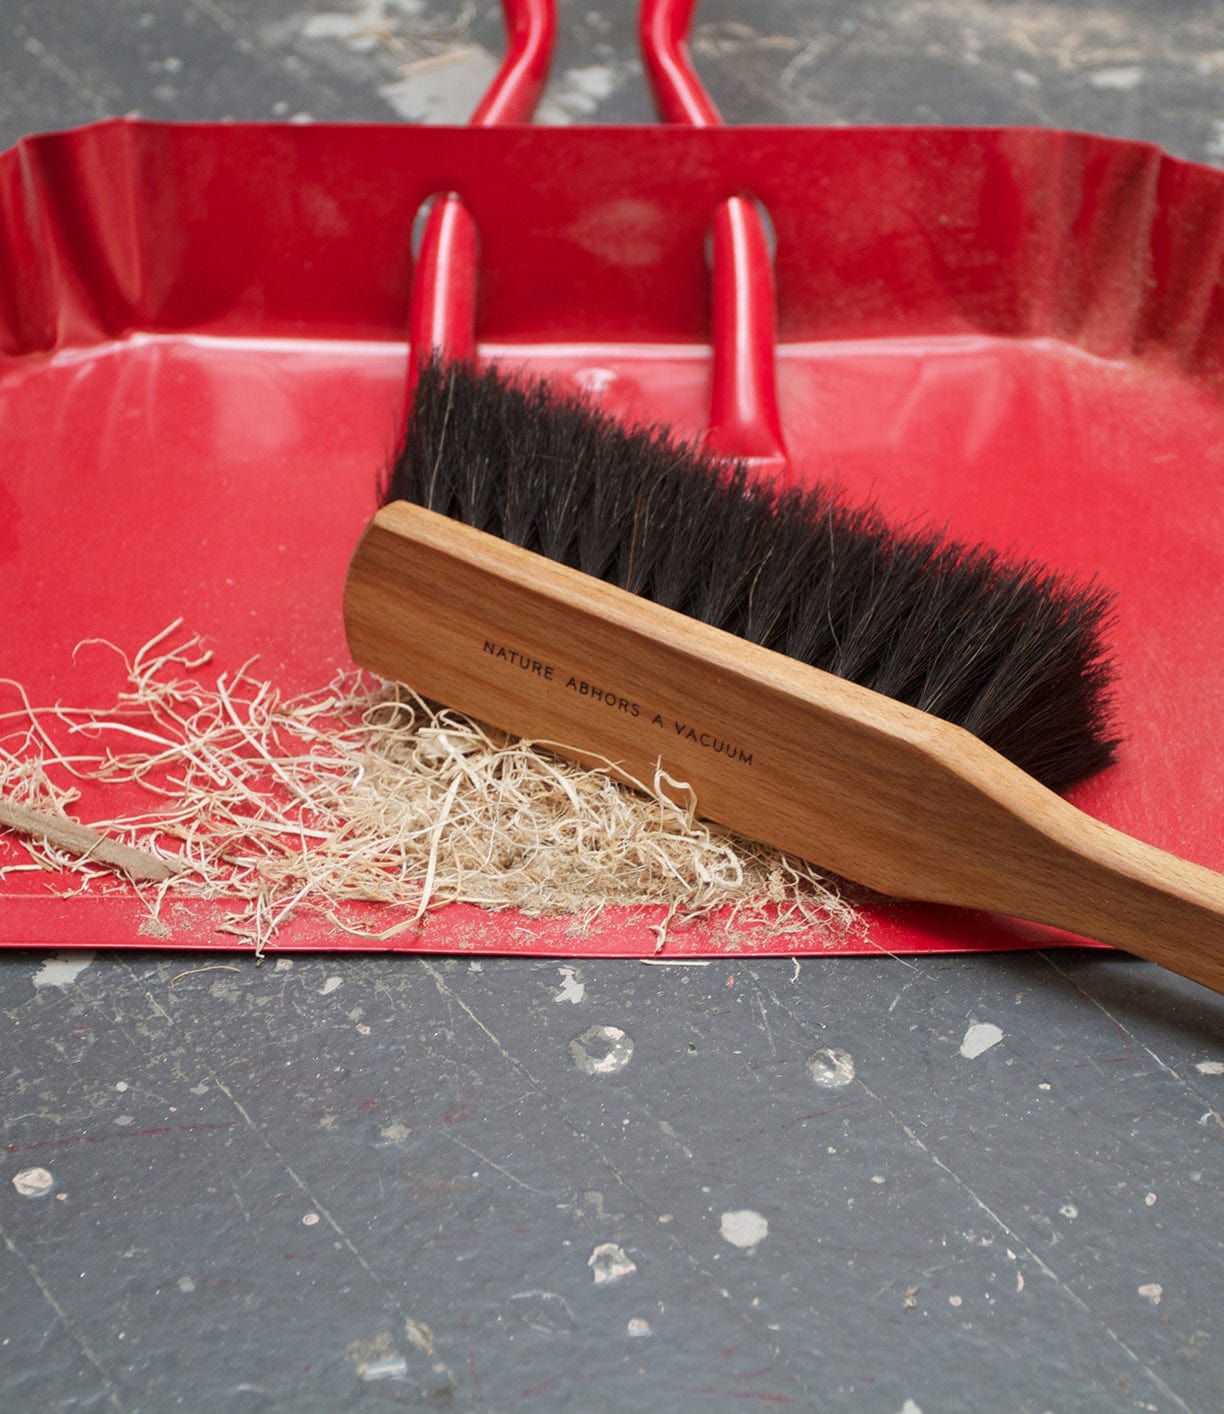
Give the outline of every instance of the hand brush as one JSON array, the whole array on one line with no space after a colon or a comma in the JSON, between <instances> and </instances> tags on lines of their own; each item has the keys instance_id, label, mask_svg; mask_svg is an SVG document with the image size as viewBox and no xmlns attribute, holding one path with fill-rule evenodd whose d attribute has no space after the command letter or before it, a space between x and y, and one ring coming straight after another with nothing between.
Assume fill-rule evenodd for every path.
<instances>
[{"instance_id":1,"label":"hand brush","mask_svg":"<svg viewBox=\"0 0 1224 1414\"><path fill-rule=\"evenodd\" d=\"M378 510L354 552L344 594L350 652L359 664L506 731L546 741L573 758L610 763L628 778L651 780L659 768L691 788L700 814L889 895L1000 912L1108 942L1224 992L1224 878L1128 837L1079 811L1053 792L1110 762L1108 678L1099 638L1109 608L1105 594L936 535L892 530L875 511L848 504L827 489L771 489L753 481L743 466L712 459L654 429L625 429L582 399L494 372L426 359L421 368L412 420Z\"/></svg>"}]
</instances>

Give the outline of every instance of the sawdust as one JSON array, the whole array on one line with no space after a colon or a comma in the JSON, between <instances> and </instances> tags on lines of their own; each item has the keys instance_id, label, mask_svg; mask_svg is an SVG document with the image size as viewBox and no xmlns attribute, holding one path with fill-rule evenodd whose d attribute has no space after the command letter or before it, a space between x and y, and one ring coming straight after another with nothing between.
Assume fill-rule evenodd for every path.
<instances>
[{"instance_id":1,"label":"sawdust","mask_svg":"<svg viewBox=\"0 0 1224 1414\"><path fill-rule=\"evenodd\" d=\"M260 950L291 921L310 914L379 944L419 927L433 911L455 902L537 918L564 917L576 941L606 910L654 905L663 911L654 928L661 951L671 930L719 915L721 936L739 948L790 934L835 936L853 926L855 914L809 865L706 824L695 816L685 786L662 775L631 790L602 771L565 762L543 743L516 740L361 673L340 673L318 690L289 698L256 673L254 659L232 671L199 675L213 655L177 621L129 657L121 652L126 686L107 706L37 707L19 684L4 680L22 706L0 715L0 796L21 810L24 857L0 871L53 870L63 893L136 890L149 908L148 936L161 936L164 914L185 899L219 900L229 906L221 930ZM126 807L144 793L150 808L90 821L86 838L121 843L148 862L169 861L163 878L122 867L96 849L73 849L69 812L84 786L120 795Z\"/></svg>"}]
</instances>

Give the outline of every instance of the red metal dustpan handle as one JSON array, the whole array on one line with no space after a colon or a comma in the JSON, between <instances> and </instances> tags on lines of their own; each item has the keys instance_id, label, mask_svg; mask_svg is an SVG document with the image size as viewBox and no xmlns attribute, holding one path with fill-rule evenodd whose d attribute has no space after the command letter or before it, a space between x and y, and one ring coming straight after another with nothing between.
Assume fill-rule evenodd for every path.
<instances>
[{"instance_id":1,"label":"red metal dustpan handle","mask_svg":"<svg viewBox=\"0 0 1224 1414\"><path fill-rule=\"evenodd\" d=\"M774 285L769 242L759 208L746 196L733 196L721 204L712 223L713 386L706 448L719 455L751 459L762 472L789 477L789 467L777 404L775 365ZM697 0L643 0L639 16L639 35L643 58L659 112L664 121L701 127L721 125L719 112L692 67L686 42Z\"/></svg>"},{"instance_id":2,"label":"red metal dustpan handle","mask_svg":"<svg viewBox=\"0 0 1224 1414\"><path fill-rule=\"evenodd\" d=\"M409 350L408 393L415 387L419 358L431 351L456 360L472 357L475 349L475 308L478 244L475 223L456 193L449 193L433 201L421 237L414 270L408 332ZM545 85L556 36L555 0L502 0L508 38L506 54L495 78L473 114L471 124L485 126L529 122Z\"/></svg>"}]
</instances>

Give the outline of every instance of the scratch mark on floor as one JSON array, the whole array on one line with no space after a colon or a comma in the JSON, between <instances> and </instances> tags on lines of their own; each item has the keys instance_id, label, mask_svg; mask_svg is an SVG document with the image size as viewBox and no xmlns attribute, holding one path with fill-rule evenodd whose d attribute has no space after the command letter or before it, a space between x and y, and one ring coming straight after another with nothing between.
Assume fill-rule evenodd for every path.
<instances>
[{"instance_id":1,"label":"scratch mark on floor","mask_svg":"<svg viewBox=\"0 0 1224 1414\"><path fill-rule=\"evenodd\" d=\"M386 1296L404 1321L407 1329L422 1325L404 1309L395 1291L382 1280L354 1244L324 1204L313 1194L303 1178L298 1174L222 1078L215 1071L208 1074L208 1081L222 1093L241 1118L246 1128L254 1134L281 1165L288 1176L309 1201L310 1207L319 1213L331 1227L342 1244L366 1274ZM142 990L154 1010L165 1019L172 1029L178 1030L176 1024L150 991L143 988L129 965L124 964L134 984ZM434 1370L445 1377L453 1388L458 1388L458 1382L448 1365L434 1354ZM134 1046L134 1041L120 1025L107 1018ZM235 1197L242 1208L242 1202L235 1187ZM86 999L97 1006L95 999L86 995Z\"/></svg>"},{"instance_id":2,"label":"scratch mark on floor","mask_svg":"<svg viewBox=\"0 0 1224 1414\"><path fill-rule=\"evenodd\" d=\"M608 1171L619 1185L627 1187L624 1178L597 1140L583 1131L563 1109L558 1109L548 1103L548 1090L524 1063L508 1051L497 1036L447 983L437 968L424 958L417 958L420 965L428 972L442 996L451 1000L493 1044L503 1059L531 1085L534 1098L541 1102L550 1112L555 1114L577 1140L591 1147Z\"/></svg>"},{"instance_id":3,"label":"scratch mark on floor","mask_svg":"<svg viewBox=\"0 0 1224 1414\"><path fill-rule=\"evenodd\" d=\"M212 21L217 28L230 35L235 36L240 34L240 29L222 7L211 0L189 0L190 6Z\"/></svg>"},{"instance_id":4,"label":"scratch mark on floor","mask_svg":"<svg viewBox=\"0 0 1224 1414\"><path fill-rule=\"evenodd\" d=\"M486 1156L453 1133L448 1133L443 1136L473 1156L483 1164L487 1165L500 1173L519 1188L545 1198L556 1198L555 1194L548 1193L531 1185L520 1179L509 1170Z\"/></svg>"},{"instance_id":5,"label":"scratch mark on floor","mask_svg":"<svg viewBox=\"0 0 1224 1414\"><path fill-rule=\"evenodd\" d=\"M329 1210L312 1191L309 1186L272 1142L263 1129L257 1124L241 1102L220 1077L214 1071L209 1078L227 1098L247 1126L260 1140L281 1165L288 1176L306 1198L311 1206L327 1223L353 1258L379 1289L385 1293L405 1323L420 1328L423 1324L410 1315L403 1307L395 1291L389 1288L355 1245ZM436 1360L435 1370L446 1377L452 1388L458 1389L459 1382L444 1361Z\"/></svg>"},{"instance_id":6,"label":"scratch mark on floor","mask_svg":"<svg viewBox=\"0 0 1224 1414\"><path fill-rule=\"evenodd\" d=\"M908 981L897 993L887 1009L890 1016L895 1010L902 998L906 993L916 982L919 978L913 978Z\"/></svg>"},{"instance_id":7,"label":"scratch mark on floor","mask_svg":"<svg viewBox=\"0 0 1224 1414\"><path fill-rule=\"evenodd\" d=\"M1040 956L1047 965L1061 977L1077 992L1100 1011L1118 1030L1128 1043L1128 1047L1143 1052L1160 1070L1172 1079L1198 1104L1205 1107L1204 1123L1209 1116L1217 1127L1224 1130L1224 1116L1178 1071L1164 1060L1139 1038L1095 996L1084 988L1074 976L1064 970L1047 953L1041 952Z\"/></svg>"},{"instance_id":8,"label":"scratch mark on floor","mask_svg":"<svg viewBox=\"0 0 1224 1414\"><path fill-rule=\"evenodd\" d=\"M1070 1287L1046 1261L945 1161L869 1086L859 1081L863 1088L920 1151L955 1183L982 1214L1001 1231L1016 1248L1020 1251L1083 1313L1095 1321L1113 1343L1142 1370L1162 1394L1186 1414L1194 1414L1190 1407L1164 1381L1092 1308L1074 1289Z\"/></svg>"},{"instance_id":9,"label":"scratch mark on floor","mask_svg":"<svg viewBox=\"0 0 1224 1414\"><path fill-rule=\"evenodd\" d=\"M778 1052L772 1028L764 1002L756 978L749 973L752 986L754 1003L759 1013L761 1021L761 1029L765 1035L768 1042L772 1058L777 1061Z\"/></svg>"},{"instance_id":10,"label":"scratch mark on floor","mask_svg":"<svg viewBox=\"0 0 1224 1414\"><path fill-rule=\"evenodd\" d=\"M31 34L24 42L25 51L43 67L57 78L75 97L92 108L99 118L107 114L107 105L103 97L70 65L59 55L51 51L39 40Z\"/></svg>"},{"instance_id":11,"label":"scratch mark on floor","mask_svg":"<svg viewBox=\"0 0 1224 1414\"><path fill-rule=\"evenodd\" d=\"M145 995L149 1003L155 1012L159 1014L164 1020L172 1026L174 1026L174 1021L157 1000L151 991L146 990Z\"/></svg>"},{"instance_id":12,"label":"scratch mark on floor","mask_svg":"<svg viewBox=\"0 0 1224 1414\"><path fill-rule=\"evenodd\" d=\"M71 1319L33 1263L27 1258L2 1225L0 1225L0 1238L9 1252L25 1269L29 1277L55 1315L98 1375L107 1393L109 1402L114 1409L124 1411L128 1408L120 1399L114 1384L107 1371L83 1334Z\"/></svg>"},{"instance_id":13,"label":"scratch mark on floor","mask_svg":"<svg viewBox=\"0 0 1224 1414\"><path fill-rule=\"evenodd\" d=\"M241 1195L237 1186L231 1181L230 1186L237 1204L245 1220L248 1224L252 1222L252 1215L250 1211L247 1207Z\"/></svg>"},{"instance_id":14,"label":"scratch mark on floor","mask_svg":"<svg viewBox=\"0 0 1224 1414\"><path fill-rule=\"evenodd\" d=\"M519 1061L509 1052L497 1036L477 1015L458 994L451 989L437 968L425 958L418 958L419 964L431 977L441 996L458 1007L486 1036L493 1044L501 1056L510 1064L525 1074L529 1074ZM533 1084L539 1084L533 1080Z\"/></svg>"},{"instance_id":15,"label":"scratch mark on floor","mask_svg":"<svg viewBox=\"0 0 1224 1414\"><path fill-rule=\"evenodd\" d=\"M878 1093L857 1076L853 1083L861 1088L899 1128L916 1148L949 1177L981 1213L1005 1235L1016 1249L1022 1251L1077 1309L1092 1319L1125 1356L1147 1375L1157 1389L1184 1414L1195 1413L1164 1381L1080 1295L1064 1281L1050 1265L1012 1229L1003 1217L998 1213L890 1107ZM773 1002L814 1036L821 1034L801 1017L796 1015L776 996ZM1152 1059L1162 1065L1157 1056Z\"/></svg>"}]
</instances>

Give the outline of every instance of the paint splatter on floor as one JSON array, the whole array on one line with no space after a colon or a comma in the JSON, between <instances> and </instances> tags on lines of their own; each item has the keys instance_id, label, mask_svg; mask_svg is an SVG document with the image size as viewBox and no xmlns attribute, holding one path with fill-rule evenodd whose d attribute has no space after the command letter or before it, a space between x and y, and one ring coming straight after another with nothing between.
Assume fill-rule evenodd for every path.
<instances>
[{"instance_id":1,"label":"paint splatter on floor","mask_svg":"<svg viewBox=\"0 0 1224 1414\"><path fill-rule=\"evenodd\" d=\"M807 1064L809 1076L816 1084L826 1088L841 1088L850 1084L855 1078L855 1065L852 1057L847 1051L831 1047L822 1050L810 1057Z\"/></svg>"},{"instance_id":2,"label":"paint splatter on floor","mask_svg":"<svg viewBox=\"0 0 1224 1414\"><path fill-rule=\"evenodd\" d=\"M32 1167L20 1171L13 1176L11 1181L14 1188L22 1197L43 1197L51 1192L55 1184L54 1176L47 1169L39 1167Z\"/></svg>"},{"instance_id":3,"label":"paint splatter on floor","mask_svg":"<svg viewBox=\"0 0 1224 1414\"><path fill-rule=\"evenodd\" d=\"M33 978L34 988L65 988L72 985L81 972L88 968L94 959L95 953L87 950L56 953L43 961L39 970Z\"/></svg>"},{"instance_id":4,"label":"paint splatter on floor","mask_svg":"<svg viewBox=\"0 0 1224 1414\"><path fill-rule=\"evenodd\" d=\"M588 1074L599 1075L615 1073L627 1065L633 1053L634 1042L621 1028L605 1025L595 1025L586 1029L570 1042L570 1052L578 1068Z\"/></svg>"},{"instance_id":5,"label":"paint splatter on floor","mask_svg":"<svg viewBox=\"0 0 1224 1414\"><path fill-rule=\"evenodd\" d=\"M1003 1038L1002 1030L992 1023L973 1023L966 1031L960 1047L960 1055L969 1059L975 1059L999 1043Z\"/></svg>"},{"instance_id":6,"label":"paint splatter on floor","mask_svg":"<svg viewBox=\"0 0 1224 1414\"><path fill-rule=\"evenodd\" d=\"M742 1250L752 1252L768 1235L769 1230L768 1221L759 1213L750 1209L728 1210L722 1214L720 1221L720 1233L724 1240Z\"/></svg>"},{"instance_id":7,"label":"paint splatter on floor","mask_svg":"<svg viewBox=\"0 0 1224 1414\"><path fill-rule=\"evenodd\" d=\"M621 1246L613 1243L604 1243L596 1247L588 1260L588 1265L592 1270L595 1284L604 1284L618 1280L637 1271L636 1264L630 1259Z\"/></svg>"},{"instance_id":8,"label":"paint splatter on floor","mask_svg":"<svg viewBox=\"0 0 1224 1414\"><path fill-rule=\"evenodd\" d=\"M563 965L559 970L562 980L561 986L554 995L554 1001L558 1003L569 1003L577 1005L585 999L585 984L578 980L576 968Z\"/></svg>"}]
</instances>

